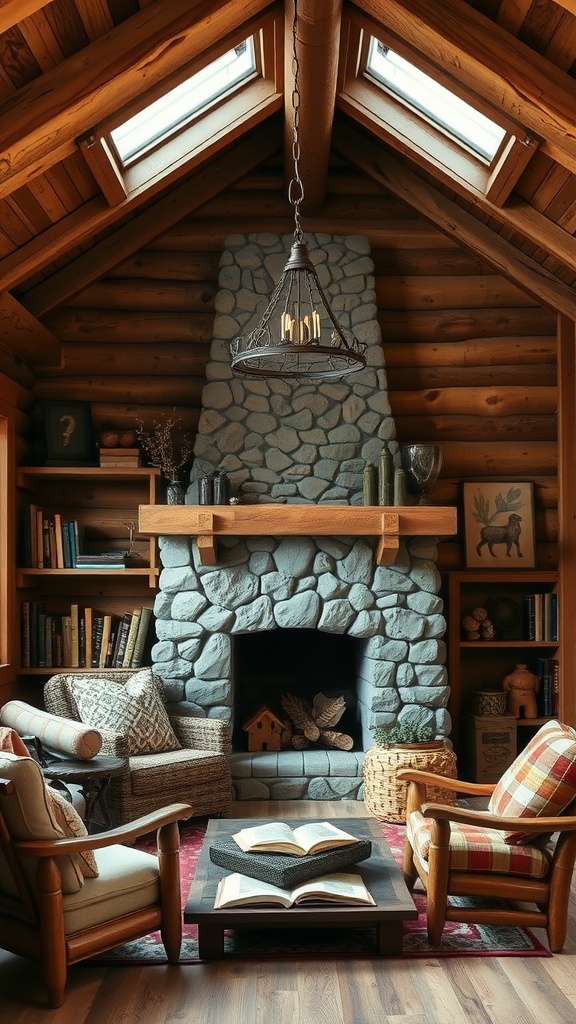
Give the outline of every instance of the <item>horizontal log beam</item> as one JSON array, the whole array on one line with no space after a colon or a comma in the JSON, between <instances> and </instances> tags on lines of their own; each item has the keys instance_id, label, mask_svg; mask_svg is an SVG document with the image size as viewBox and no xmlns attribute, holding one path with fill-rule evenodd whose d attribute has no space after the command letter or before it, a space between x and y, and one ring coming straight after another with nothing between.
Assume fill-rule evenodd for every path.
<instances>
[{"instance_id":1,"label":"horizontal log beam","mask_svg":"<svg viewBox=\"0 0 576 1024\"><path fill-rule=\"evenodd\" d=\"M93 374L90 378L67 378L38 380L34 388L36 398L73 399L95 402L126 402L138 405L156 404L170 407L188 404L200 406L205 378L155 377L138 376L132 379L106 377L100 378Z\"/></svg>"},{"instance_id":2,"label":"horizontal log beam","mask_svg":"<svg viewBox=\"0 0 576 1024\"><path fill-rule=\"evenodd\" d=\"M540 308L503 308L495 310L477 308L462 310L408 311L378 310L378 319L382 332L384 350L388 340L398 342L409 336L412 342L465 341L472 337L476 339L483 337L501 336L508 332L513 337L540 333L547 336L555 332L556 317L552 311Z\"/></svg>"},{"instance_id":3,"label":"horizontal log beam","mask_svg":"<svg viewBox=\"0 0 576 1024\"><path fill-rule=\"evenodd\" d=\"M389 396L396 430L396 439L400 442L413 443L415 439L422 443L435 443L447 440L459 441L465 436L489 444L493 441L515 441L519 442L544 441L556 442L557 431L555 418L544 415L533 414L521 416L496 416L492 418L461 415L425 415L417 406L407 415L397 413L394 396Z\"/></svg>"},{"instance_id":4,"label":"horizontal log beam","mask_svg":"<svg viewBox=\"0 0 576 1024\"><path fill-rule=\"evenodd\" d=\"M136 278L125 278L121 280L104 280L96 282L72 298L68 303L68 307L79 307L105 309L151 311L214 312L214 302L217 289L217 282L156 281Z\"/></svg>"},{"instance_id":5,"label":"horizontal log beam","mask_svg":"<svg viewBox=\"0 0 576 1024\"><path fill-rule=\"evenodd\" d=\"M377 305L385 309L408 310L457 309L499 307L527 307L539 305L536 300L528 296L519 288L499 275L493 274L488 275L436 276L425 275L399 276L391 274L384 276L377 276L375 280Z\"/></svg>"},{"instance_id":6,"label":"horizontal log beam","mask_svg":"<svg viewBox=\"0 0 576 1024\"><path fill-rule=\"evenodd\" d=\"M488 445L482 441L463 440L442 442L443 457L442 472L443 476L470 480L481 479L533 479L539 476L555 476L558 470L558 456L557 445L544 441L524 443L523 442L495 441Z\"/></svg>"},{"instance_id":7,"label":"horizontal log beam","mask_svg":"<svg viewBox=\"0 0 576 1024\"><path fill-rule=\"evenodd\" d=\"M454 414L466 414L481 417L508 416L534 413L545 414L554 417L557 406L557 388L533 387L528 390L522 387L486 388L446 387L415 391L397 391L394 395L394 413L401 415L419 408L423 413Z\"/></svg>"},{"instance_id":8,"label":"horizontal log beam","mask_svg":"<svg viewBox=\"0 0 576 1024\"><path fill-rule=\"evenodd\" d=\"M557 365L549 363L542 365L511 364L504 366L481 365L477 366L424 366L414 363L412 367L390 368L387 374L389 392L406 390L412 391L416 388L449 389L461 387L470 389L488 387L502 389L510 387L533 388L541 385L556 388L557 382Z\"/></svg>"},{"instance_id":9,"label":"horizontal log beam","mask_svg":"<svg viewBox=\"0 0 576 1024\"><path fill-rule=\"evenodd\" d=\"M66 307L45 317L45 322L63 342L85 342L91 339L96 344L135 343L150 342L177 341L204 345L212 340L214 318L213 314L190 312L185 313L141 312L125 310L115 315L104 310Z\"/></svg>"},{"instance_id":10,"label":"horizontal log beam","mask_svg":"<svg viewBox=\"0 0 576 1024\"><path fill-rule=\"evenodd\" d=\"M99 376L121 376L127 379L138 376L204 377L210 353L210 345L165 342L161 344L141 342L136 351L133 343L118 343L107 347L104 361L100 343L79 342L73 343L64 342L63 347L63 366L57 369L45 368L38 370L38 379L56 378L63 380L68 376L91 377L97 368Z\"/></svg>"},{"instance_id":11,"label":"horizontal log beam","mask_svg":"<svg viewBox=\"0 0 576 1024\"><path fill-rule=\"evenodd\" d=\"M437 367L506 366L555 364L557 356L557 340L554 334L550 336L512 337L490 337L483 339L471 339L459 342L444 342L418 343L411 340L403 342L386 342L385 351L387 372L392 368Z\"/></svg>"},{"instance_id":12,"label":"horizontal log beam","mask_svg":"<svg viewBox=\"0 0 576 1024\"><path fill-rule=\"evenodd\" d=\"M96 433L104 429L134 429L141 420L144 430L150 430L156 422L162 420L169 414L174 416L183 428L194 433L197 431L200 414L200 409L183 404L179 405L173 402L161 405L147 404L143 405L93 401L91 406L92 422Z\"/></svg>"},{"instance_id":13,"label":"horizontal log beam","mask_svg":"<svg viewBox=\"0 0 576 1024\"><path fill-rule=\"evenodd\" d=\"M129 278L145 280L166 280L173 281L180 280L201 282L218 280L220 253L215 251L199 252L177 252L163 251L161 256L155 251L145 250L137 253L109 271L109 277L122 279Z\"/></svg>"}]
</instances>

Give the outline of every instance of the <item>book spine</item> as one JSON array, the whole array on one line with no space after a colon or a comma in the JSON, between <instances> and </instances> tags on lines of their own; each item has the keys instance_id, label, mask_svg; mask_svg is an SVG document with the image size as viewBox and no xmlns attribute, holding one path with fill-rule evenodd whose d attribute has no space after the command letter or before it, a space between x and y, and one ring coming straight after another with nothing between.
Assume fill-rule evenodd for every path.
<instances>
[{"instance_id":1,"label":"book spine","mask_svg":"<svg viewBox=\"0 0 576 1024\"><path fill-rule=\"evenodd\" d=\"M104 615L98 614L93 616L92 639L92 652L91 667L96 668L100 667L100 657L102 645L102 640L104 625Z\"/></svg>"},{"instance_id":2,"label":"book spine","mask_svg":"<svg viewBox=\"0 0 576 1024\"><path fill-rule=\"evenodd\" d=\"M120 621L119 617L116 615L111 615L111 619L109 635L106 653L105 666L108 668L113 666L113 658L116 647Z\"/></svg>"},{"instance_id":3,"label":"book spine","mask_svg":"<svg viewBox=\"0 0 576 1024\"><path fill-rule=\"evenodd\" d=\"M72 666L72 620L71 615L62 615L62 666Z\"/></svg>"},{"instance_id":4,"label":"book spine","mask_svg":"<svg viewBox=\"0 0 576 1024\"><path fill-rule=\"evenodd\" d=\"M46 613L45 608L38 610L37 621L37 667L46 667Z\"/></svg>"},{"instance_id":5,"label":"book spine","mask_svg":"<svg viewBox=\"0 0 576 1024\"><path fill-rule=\"evenodd\" d=\"M55 559L55 568L64 568L64 558L63 537L62 518L60 513L55 513L53 525L54 531Z\"/></svg>"},{"instance_id":6,"label":"book spine","mask_svg":"<svg viewBox=\"0 0 576 1024\"><path fill-rule=\"evenodd\" d=\"M132 613L129 612L124 614L120 627L117 648L114 663L114 667L122 667L132 618Z\"/></svg>"},{"instance_id":7,"label":"book spine","mask_svg":"<svg viewBox=\"0 0 576 1024\"><path fill-rule=\"evenodd\" d=\"M533 595L535 608L534 620L535 630L534 640L538 642L544 640L543 623L543 593L537 593Z\"/></svg>"},{"instance_id":8,"label":"book spine","mask_svg":"<svg viewBox=\"0 0 576 1024\"><path fill-rule=\"evenodd\" d=\"M70 659L69 663L71 667L80 667L80 649L79 626L80 617L79 616L79 605L76 603L72 603L70 610L71 634Z\"/></svg>"},{"instance_id":9,"label":"book spine","mask_svg":"<svg viewBox=\"0 0 576 1024\"><path fill-rule=\"evenodd\" d=\"M70 522L67 520L62 520L62 538L63 556L64 568L71 569L72 567L70 540Z\"/></svg>"},{"instance_id":10,"label":"book spine","mask_svg":"<svg viewBox=\"0 0 576 1024\"><path fill-rule=\"evenodd\" d=\"M111 627L111 614L104 614L102 618L102 631L99 643L100 645L98 663L98 667L102 668L106 667L106 663Z\"/></svg>"},{"instance_id":11,"label":"book spine","mask_svg":"<svg viewBox=\"0 0 576 1024\"><path fill-rule=\"evenodd\" d=\"M141 667L146 647L152 614L152 609L148 607L143 607L141 613L131 663L131 667Z\"/></svg>"},{"instance_id":12,"label":"book spine","mask_svg":"<svg viewBox=\"0 0 576 1024\"><path fill-rule=\"evenodd\" d=\"M80 668L85 668L87 664L86 659L86 627L84 614L79 615L78 629L79 637L79 656L78 664Z\"/></svg>"},{"instance_id":13,"label":"book spine","mask_svg":"<svg viewBox=\"0 0 576 1024\"><path fill-rule=\"evenodd\" d=\"M88 668L92 667L93 647L93 609L90 607L85 607L84 612L85 646L84 658L85 660L85 667Z\"/></svg>"},{"instance_id":14,"label":"book spine","mask_svg":"<svg viewBox=\"0 0 576 1024\"><path fill-rule=\"evenodd\" d=\"M131 667L135 643L140 619L141 609L135 609L132 615L132 619L128 636L123 660L122 667L127 668Z\"/></svg>"},{"instance_id":15,"label":"book spine","mask_svg":"<svg viewBox=\"0 0 576 1024\"><path fill-rule=\"evenodd\" d=\"M77 568L77 560L79 552L79 525L77 520L71 520L69 526L70 553L71 555L71 568Z\"/></svg>"}]
</instances>

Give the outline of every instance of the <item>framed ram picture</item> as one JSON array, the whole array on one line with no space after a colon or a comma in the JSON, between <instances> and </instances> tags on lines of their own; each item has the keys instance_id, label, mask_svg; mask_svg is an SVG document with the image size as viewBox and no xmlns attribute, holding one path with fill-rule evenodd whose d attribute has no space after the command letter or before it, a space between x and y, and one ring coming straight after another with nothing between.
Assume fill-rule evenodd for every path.
<instances>
[{"instance_id":1,"label":"framed ram picture","mask_svg":"<svg viewBox=\"0 0 576 1024\"><path fill-rule=\"evenodd\" d=\"M482 481L478 482L464 482L463 495L466 559L466 568L485 569L503 568L514 569L534 569L536 563L535 546L533 482Z\"/></svg>"}]
</instances>

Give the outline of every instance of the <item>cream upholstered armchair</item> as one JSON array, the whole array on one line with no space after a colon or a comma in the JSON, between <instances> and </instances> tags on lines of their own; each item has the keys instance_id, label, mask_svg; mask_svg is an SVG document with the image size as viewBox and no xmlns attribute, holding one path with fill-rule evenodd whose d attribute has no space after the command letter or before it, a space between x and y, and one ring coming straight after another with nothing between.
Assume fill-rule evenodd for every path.
<instances>
[{"instance_id":1,"label":"cream upholstered armchair","mask_svg":"<svg viewBox=\"0 0 576 1024\"><path fill-rule=\"evenodd\" d=\"M576 731L556 721L543 725L495 786L443 779L442 785L456 793L490 798L486 812L427 802L426 787L438 787L438 775L405 768L398 776L409 783L404 854L404 876L409 889L420 879L426 891L428 937L432 946L440 943L445 921L474 922L495 925L545 928L551 952L560 952L565 944L571 881L576 857ZM465 901L449 897L474 897ZM506 902L494 904L494 898Z\"/></svg>"},{"instance_id":2,"label":"cream upholstered armchair","mask_svg":"<svg viewBox=\"0 0 576 1024\"><path fill-rule=\"evenodd\" d=\"M122 828L88 836L84 824L69 803L47 785L35 759L0 751L0 947L39 962L51 1008L64 1003L67 966L160 928L169 963L179 962L182 931L180 886L178 821L189 817L193 810L185 804L171 804ZM122 845L152 831L157 830L158 856Z\"/></svg>"},{"instance_id":3,"label":"cream upholstered armchair","mask_svg":"<svg viewBox=\"0 0 576 1024\"><path fill-rule=\"evenodd\" d=\"M219 719L188 717L170 714L164 702L164 690L161 679L149 668L135 672L128 670L103 670L98 673L66 673L50 677L43 690L46 710L67 719L79 721L99 731L102 737L101 753L127 758L125 774L110 780L106 795L112 824L120 824L156 809L168 799L193 804L195 816L218 815L229 810L232 793L229 723Z\"/></svg>"}]
</instances>

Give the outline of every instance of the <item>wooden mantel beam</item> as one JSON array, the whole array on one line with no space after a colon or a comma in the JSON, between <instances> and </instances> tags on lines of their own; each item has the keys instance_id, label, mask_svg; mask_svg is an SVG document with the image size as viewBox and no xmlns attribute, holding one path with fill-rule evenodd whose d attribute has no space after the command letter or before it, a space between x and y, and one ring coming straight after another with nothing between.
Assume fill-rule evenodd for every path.
<instances>
[{"instance_id":1,"label":"wooden mantel beam","mask_svg":"<svg viewBox=\"0 0 576 1024\"><path fill-rule=\"evenodd\" d=\"M377 564L392 564L398 554L400 537L406 536L451 536L457 533L457 512L455 507L425 506L401 506L390 508L375 506L351 506L280 504L269 504L224 506L160 505L143 505L139 507L139 532L146 535L195 536L202 564L217 565L216 541L219 536L363 536L378 538L376 553Z\"/></svg>"}]
</instances>

